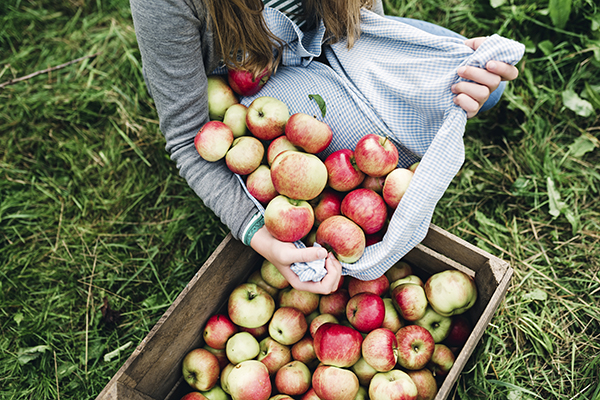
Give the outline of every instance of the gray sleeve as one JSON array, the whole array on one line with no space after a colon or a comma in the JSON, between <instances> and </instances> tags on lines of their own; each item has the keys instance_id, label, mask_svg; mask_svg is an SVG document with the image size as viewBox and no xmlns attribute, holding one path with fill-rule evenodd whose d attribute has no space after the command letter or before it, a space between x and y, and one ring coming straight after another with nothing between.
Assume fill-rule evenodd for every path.
<instances>
[{"instance_id":1,"label":"gray sleeve","mask_svg":"<svg viewBox=\"0 0 600 400\"><path fill-rule=\"evenodd\" d=\"M229 170L223 161L213 162L204 161L198 154L193 143L196 132L208 121L207 88L207 74L218 66L219 60L213 49L213 39L206 26L206 15L201 0L129 0L147 86L157 109L161 130L166 140L166 149L177 166L180 174L202 200L221 220L231 231L233 236L240 240L245 228L258 210L245 193L237 177Z\"/></svg>"}]
</instances>

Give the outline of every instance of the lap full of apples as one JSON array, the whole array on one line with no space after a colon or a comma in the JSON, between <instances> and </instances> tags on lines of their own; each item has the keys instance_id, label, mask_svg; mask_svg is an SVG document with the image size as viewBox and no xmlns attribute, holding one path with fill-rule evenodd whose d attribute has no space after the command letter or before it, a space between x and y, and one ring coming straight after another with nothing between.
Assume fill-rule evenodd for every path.
<instances>
[{"instance_id":1,"label":"lap full of apples","mask_svg":"<svg viewBox=\"0 0 600 400\"><path fill-rule=\"evenodd\" d=\"M449 270L426 276L401 260L379 278L367 282L345 276L336 292L328 295L319 295L294 289L267 259L260 268L229 294L227 313L211 315L203 330L204 347L192 350L184 358L182 367L183 377L193 390L184 399L239 400L295 399L348 400L360 399L383 400L434 399L441 383L454 363L455 356L471 333L472 325L463 313L475 304L477 291L473 278L459 270ZM266 78L230 71L229 77L209 76L209 108L212 119L196 134L195 145L200 156L208 161L224 160L230 169L244 178L249 192L265 206L265 225L273 236L283 241L303 240L309 246L315 241L333 252L340 261L351 263L359 259L367 245L382 239L389 213L394 210L410 182L414 169L397 168L398 150L384 137L373 134L366 135L355 148L336 151L323 161L315 156L331 143L331 129L313 116L301 113L290 115L286 104L272 97L258 97L247 107L239 104L236 94L246 95L255 94L265 82Z\"/></svg>"}]
</instances>

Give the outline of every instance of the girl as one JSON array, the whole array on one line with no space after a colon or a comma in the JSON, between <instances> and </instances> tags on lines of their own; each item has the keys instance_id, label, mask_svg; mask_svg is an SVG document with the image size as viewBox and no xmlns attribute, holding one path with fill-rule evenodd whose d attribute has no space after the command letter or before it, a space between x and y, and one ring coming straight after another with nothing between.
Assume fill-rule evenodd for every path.
<instances>
[{"instance_id":1,"label":"girl","mask_svg":"<svg viewBox=\"0 0 600 400\"><path fill-rule=\"evenodd\" d=\"M208 121L207 92L207 76L220 67L244 68L257 74L267 68L277 72L266 85L281 85L274 77L293 71L303 73L316 66L330 72L329 64L334 61L331 46L336 46L339 55L341 42L349 52L361 39L361 15L383 16L382 0L131 0L131 9L142 60L147 87L154 100L160 121L160 128L166 139L166 149L179 168L180 173L203 201L229 228L233 236L242 241L274 264L294 288L325 294L336 290L342 274L342 265L323 248L298 249L291 243L283 243L272 237L266 229L255 203L248 197L236 176L229 171L224 162L209 163L200 158L193 144L196 133ZM484 68L466 67L457 69L459 76L467 80L453 85L454 102L464 110L469 118L495 104L502 90L500 81L516 79L518 72L513 65L491 60ZM290 268L291 264L312 261L325 258L326 276L318 282L302 282ZM437 35L460 36L443 28L420 21L401 19L401 21ZM286 56L286 49L290 48L288 34L297 35L295 59ZM467 46L476 49L487 39L478 38L463 41ZM343 139L343 133L334 130L334 134Z\"/></svg>"}]
</instances>

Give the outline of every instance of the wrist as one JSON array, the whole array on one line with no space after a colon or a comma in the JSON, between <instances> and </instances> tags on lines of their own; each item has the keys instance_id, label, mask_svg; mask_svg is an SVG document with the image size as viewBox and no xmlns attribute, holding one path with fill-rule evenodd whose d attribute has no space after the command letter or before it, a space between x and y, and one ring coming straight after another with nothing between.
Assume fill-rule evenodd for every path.
<instances>
[{"instance_id":1,"label":"wrist","mask_svg":"<svg viewBox=\"0 0 600 400\"><path fill-rule=\"evenodd\" d=\"M247 225L243 235L242 236L242 240L245 245L250 246L252 239L258 230L264 226L264 219L261 213L256 213Z\"/></svg>"}]
</instances>

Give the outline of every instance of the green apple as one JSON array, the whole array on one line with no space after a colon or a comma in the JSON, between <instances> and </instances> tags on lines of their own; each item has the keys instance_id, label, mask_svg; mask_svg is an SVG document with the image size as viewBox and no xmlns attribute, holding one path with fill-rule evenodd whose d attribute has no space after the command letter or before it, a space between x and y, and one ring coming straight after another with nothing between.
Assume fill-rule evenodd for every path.
<instances>
[{"instance_id":1,"label":"green apple","mask_svg":"<svg viewBox=\"0 0 600 400\"><path fill-rule=\"evenodd\" d=\"M431 334L434 339L434 343L439 343L446 339L449 335L452 324L452 318L440 315L430 306L428 306L422 318L413 322L415 324L423 327L427 329Z\"/></svg>"},{"instance_id":2,"label":"green apple","mask_svg":"<svg viewBox=\"0 0 600 400\"><path fill-rule=\"evenodd\" d=\"M444 316L451 316L463 313L474 305L477 298L477 288L473 278L461 271L457 270L445 270L431 276L426 282L424 286L425 293L432 308L438 313Z\"/></svg>"},{"instance_id":3,"label":"green apple","mask_svg":"<svg viewBox=\"0 0 600 400\"><path fill-rule=\"evenodd\" d=\"M236 364L246 360L253 359L258 356L260 349L259 343L255 337L248 332L238 332L229 338L226 345L226 351L227 357L231 363Z\"/></svg>"},{"instance_id":4,"label":"green apple","mask_svg":"<svg viewBox=\"0 0 600 400\"><path fill-rule=\"evenodd\" d=\"M207 90L209 114L210 120L214 120L223 121L226 110L231 106L239 103L236 95L227 82L226 78L220 75L209 75L207 78Z\"/></svg>"}]
</instances>

